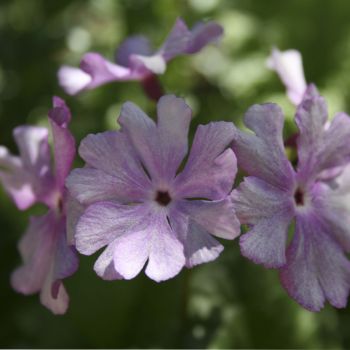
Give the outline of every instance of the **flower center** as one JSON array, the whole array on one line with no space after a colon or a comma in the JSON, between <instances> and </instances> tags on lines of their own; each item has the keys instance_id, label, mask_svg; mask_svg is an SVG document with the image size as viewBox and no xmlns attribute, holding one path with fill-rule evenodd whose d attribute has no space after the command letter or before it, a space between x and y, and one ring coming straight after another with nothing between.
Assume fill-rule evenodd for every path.
<instances>
[{"instance_id":1,"label":"flower center","mask_svg":"<svg viewBox=\"0 0 350 350\"><path fill-rule=\"evenodd\" d=\"M158 191L155 198L156 202L162 206L167 206L171 201L172 200L168 192L166 191Z\"/></svg>"},{"instance_id":2,"label":"flower center","mask_svg":"<svg viewBox=\"0 0 350 350\"><path fill-rule=\"evenodd\" d=\"M298 187L295 192L294 195L294 199L297 206L301 206L304 205L304 192Z\"/></svg>"}]
</instances>

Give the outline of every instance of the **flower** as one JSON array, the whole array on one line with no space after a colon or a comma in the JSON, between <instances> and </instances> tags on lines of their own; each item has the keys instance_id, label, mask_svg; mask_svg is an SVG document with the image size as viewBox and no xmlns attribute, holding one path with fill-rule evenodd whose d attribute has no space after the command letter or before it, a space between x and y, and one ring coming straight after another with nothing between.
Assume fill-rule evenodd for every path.
<instances>
[{"instance_id":1,"label":"flower","mask_svg":"<svg viewBox=\"0 0 350 350\"><path fill-rule=\"evenodd\" d=\"M327 300L335 307L345 307L350 286L350 263L345 254L350 249L349 208L345 206L342 197L347 188L345 179L335 177L340 171L334 171L331 179L332 170L339 169L350 162L350 149L347 144L350 137L350 118L344 113L340 113L325 127L327 120L327 106L312 84L305 92L303 101L298 105L295 120L300 132L297 142L298 158L297 170L293 169L284 152L282 133L284 117L279 107L273 104L257 105L250 108L245 117L245 123L255 134L243 132L236 129L232 146L238 160L238 165L249 174L232 194L232 200L238 217L242 224L248 224L248 232L240 238L241 251L244 256L266 267L279 269L282 284L292 298L308 310L319 311ZM294 234L290 244L288 244L288 229ZM294 221L295 227L291 226Z\"/></svg>"},{"instance_id":2,"label":"flower","mask_svg":"<svg viewBox=\"0 0 350 350\"><path fill-rule=\"evenodd\" d=\"M5 189L9 194L19 209L23 210L36 203L44 203L48 208L48 212L41 216L31 217L29 226L19 244L19 250L23 260L23 265L12 274L11 282L15 290L24 294L32 294L40 291L41 303L56 314L64 314L68 308L69 298L61 280L76 272L78 265L78 261L75 249L68 244L66 233L66 214L67 196L64 183L75 155L75 140L67 128L71 118L70 112L64 101L56 96L53 100L54 107L49 112L49 119L52 130L54 145L55 167L51 168L50 150L48 142L48 130L42 127L26 126L17 127L14 131L14 136L20 152L20 156L12 156L5 147L0 147L0 179Z\"/></svg>"},{"instance_id":3,"label":"flower","mask_svg":"<svg viewBox=\"0 0 350 350\"><path fill-rule=\"evenodd\" d=\"M302 58L300 52L296 50L289 50L282 52L275 48L274 48L268 60L268 67L271 69L276 71L283 83L286 87L288 96L291 102L296 106L302 102L305 91L306 91L307 85L305 80L302 62Z\"/></svg>"},{"instance_id":4,"label":"flower","mask_svg":"<svg viewBox=\"0 0 350 350\"><path fill-rule=\"evenodd\" d=\"M120 278L133 279L148 261L145 272L147 276L158 282L174 277L185 266L190 267L216 259L223 249L222 245L209 234L226 239L234 239L239 233L239 224L228 195L232 187L236 172L236 159L232 150L228 148L233 136L233 124L226 122L217 122L198 127L187 163L183 170L178 173L188 149L187 135L191 118L191 110L182 99L169 95L161 98L157 106L158 122L157 126L141 109L129 102L124 104L118 121L122 128L118 131L110 131L94 135L88 135L81 143L79 153L86 163L85 168L73 170L67 179L66 183L71 195L83 205L87 207L76 226L75 240L78 251L85 255L91 255L101 248L107 246L96 262L94 268L97 274L104 279L111 280Z\"/></svg>"},{"instance_id":5,"label":"flower","mask_svg":"<svg viewBox=\"0 0 350 350\"><path fill-rule=\"evenodd\" d=\"M109 61L104 58L99 54L93 52L85 54L80 64L80 68L76 68L68 66L61 67L58 73L58 78L60 84L68 94L74 95L83 90L92 89L112 81L144 81L156 74L161 74L165 72L167 62L179 55L186 54L193 54L199 51L209 43L218 40L221 36L223 31L222 27L214 22L203 23L199 23L189 30L186 25L181 19L177 19L172 30L162 46L157 51L153 51L150 46L148 39L143 36L133 36L125 40L120 46L116 54L116 64Z\"/></svg>"}]
</instances>

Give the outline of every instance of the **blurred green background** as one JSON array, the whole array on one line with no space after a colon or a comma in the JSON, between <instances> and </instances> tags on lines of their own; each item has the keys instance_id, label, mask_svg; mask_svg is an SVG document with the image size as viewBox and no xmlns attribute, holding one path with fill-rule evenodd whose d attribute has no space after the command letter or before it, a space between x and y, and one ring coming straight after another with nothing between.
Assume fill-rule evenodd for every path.
<instances>
[{"instance_id":1,"label":"blurred green background","mask_svg":"<svg viewBox=\"0 0 350 350\"><path fill-rule=\"evenodd\" d=\"M112 59L116 47L127 35L141 33L150 37L155 46L161 43L171 28L177 16L182 16L190 26L200 19L214 19L224 26L225 35L220 45L208 47L196 56L178 58L171 63L165 75L160 77L166 91L185 97L194 110L195 118L191 128L192 136L196 125L214 120L231 120L240 124L243 112L253 103L276 102L282 105L287 117L286 136L294 131L293 110L276 75L265 67L265 62L273 44L281 49L296 48L302 52L307 80L316 83L327 99L331 114L340 110L350 111L350 2L342 0L259 1L247 0L92 0L86 1L0 0L0 142L16 152L11 130L19 124L28 123L47 125L46 114L54 94L66 98L73 111L72 129L79 142L87 133L113 129L122 103L129 99L154 116L154 102L148 101L138 83L114 83L74 97L67 97L57 84L56 73L61 64L77 65L82 54L87 51L97 51ZM92 268L96 256L82 257L78 273L65 282L71 298L71 307L65 316L54 316L39 304L38 295L25 297L15 293L9 286L9 274L20 262L16 245L32 214L40 212L44 209L37 207L20 214L1 189L0 191L0 347L63 347L228 348L350 348L350 309L336 310L328 306L321 313L313 314L304 310L288 297L280 285L276 270L267 270L240 257L237 241L225 243L226 249L217 261L186 271L170 281L158 284L141 275L132 281L104 282L95 275Z\"/></svg>"}]
</instances>

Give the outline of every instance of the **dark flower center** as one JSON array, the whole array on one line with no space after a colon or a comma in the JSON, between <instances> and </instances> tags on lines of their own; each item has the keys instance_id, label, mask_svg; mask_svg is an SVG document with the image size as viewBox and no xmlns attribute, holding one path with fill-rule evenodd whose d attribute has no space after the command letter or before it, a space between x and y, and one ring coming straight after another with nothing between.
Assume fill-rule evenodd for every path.
<instances>
[{"instance_id":1,"label":"dark flower center","mask_svg":"<svg viewBox=\"0 0 350 350\"><path fill-rule=\"evenodd\" d=\"M299 188L297 188L294 194L295 203L299 206L305 205L304 204L304 192Z\"/></svg>"},{"instance_id":2,"label":"dark flower center","mask_svg":"<svg viewBox=\"0 0 350 350\"><path fill-rule=\"evenodd\" d=\"M163 206L167 206L171 201L171 198L168 192L166 191L158 191L155 199L159 204Z\"/></svg>"}]
</instances>

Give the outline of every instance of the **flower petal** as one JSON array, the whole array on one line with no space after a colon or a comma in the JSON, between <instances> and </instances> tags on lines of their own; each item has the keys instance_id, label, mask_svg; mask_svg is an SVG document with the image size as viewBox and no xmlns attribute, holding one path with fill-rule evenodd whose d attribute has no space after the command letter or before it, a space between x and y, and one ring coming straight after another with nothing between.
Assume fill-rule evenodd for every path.
<instances>
[{"instance_id":1,"label":"flower petal","mask_svg":"<svg viewBox=\"0 0 350 350\"><path fill-rule=\"evenodd\" d=\"M103 199L103 195L107 192L111 191L107 199L111 196L122 201L138 201L144 198L147 194L150 188L150 181L143 169L139 159L127 136L120 132L109 131L104 133L93 135L88 135L81 143L79 150L80 155L87 163L91 167L97 168L96 169L86 168L73 171L68 178L66 183L71 193L83 203L88 203L99 198Z\"/></svg>"},{"instance_id":2,"label":"flower petal","mask_svg":"<svg viewBox=\"0 0 350 350\"><path fill-rule=\"evenodd\" d=\"M98 276L105 280L111 280L122 279L123 277L115 270L113 258L114 256L115 247L117 242L117 240L115 240L107 246L100 256L99 256L94 265L94 270Z\"/></svg>"},{"instance_id":3,"label":"flower petal","mask_svg":"<svg viewBox=\"0 0 350 350\"><path fill-rule=\"evenodd\" d=\"M331 232L322 218L312 213L305 215L298 215L296 221L296 228L295 235L292 242L287 251L287 263L281 271L281 281L284 287L293 299L310 311L319 311L324 305L324 303L327 299L334 307L341 308L346 306L347 299L350 287L350 263L347 259L338 243L332 239Z\"/></svg>"},{"instance_id":4,"label":"flower petal","mask_svg":"<svg viewBox=\"0 0 350 350\"><path fill-rule=\"evenodd\" d=\"M240 238L240 245L242 254L256 263L261 264L270 268L277 268L283 266L286 261L285 253L287 240L288 228L294 215L294 208L293 199L286 193L257 178L251 177L247 177L232 193L232 199L234 207L241 224L247 224L251 227L249 231Z\"/></svg>"},{"instance_id":5,"label":"flower petal","mask_svg":"<svg viewBox=\"0 0 350 350\"><path fill-rule=\"evenodd\" d=\"M211 236L207 230L207 228L200 225L189 216L184 210L183 205L175 207L170 213L169 218L172 229L183 244L186 261L186 266L190 268L197 265L215 260L225 248L215 239Z\"/></svg>"},{"instance_id":6,"label":"flower petal","mask_svg":"<svg viewBox=\"0 0 350 350\"><path fill-rule=\"evenodd\" d=\"M161 98L158 103L158 128L155 124L146 114L135 105L131 103L124 103L119 121L122 126L122 131L127 134L138 153L143 163L150 174L153 181L160 181L169 180L173 178L179 166L187 151L187 138L188 130L191 118L191 109L185 104L183 100L172 95L168 95Z\"/></svg>"},{"instance_id":7,"label":"flower petal","mask_svg":"<svg viewBox=\"0 0 350 350\"><path fill-rule=\"evenodd\" d=\"M232 123L224 122L215 122L205 125L199 126L195 135L188 161L184 169L175 179L176 196L180 197L193 198L222 199L231 191L236 173L237 169L235 156L230 149L225 150L229 145L233 137L233 127Z\"/></svg>"},{"instance_id":8,"label":"flower petal","mask_svg":"<svg viewBox=\"0 0 350 350\"><path fill-rule=\"evenodd\" d=\"M125 67L130 67L130 56L134 54L148 56L152 55L152 50L150 46L149 39L144 36L140 35L136 35L128 38L122 42L117 51L115 56L116 58L116 63L121 65Z\"/></svg>"},{"instance_id":9,"label":"flower petal","mask_svg":"<svg viewBox=\"0 0 350 350\"><path fill-rule=\"evenodd\" d=\"M284 190L289 191L294 188L294 172L292 167L285 154L282 136L284 117L280 107L274 104L266 104L262 105L253 105L247 112L244 118L245 125L256 134L244 132L236 128L232 147L237 157L239 166L250 175L260 178L267 182Z\"/></svg>"},{"instance_id":10,"label":"flower petal","mask_svg":"<svg viewBox=\"0 0 350 350\"><path fill-rule=\"evenodd\" d=\"M184 248L182 244L167 222L167 219L165 215L155 215L153 219L152 226L147 229L152 232L149 253L149 260L145 272L148 277L158 282L172 278L178 274L185 264Z\"/></svg>"},{"instance_id":11,"label":"flower petal","mask_svg":"<svg viewBox=\"0 0 350 350\"><path fill-rule=\"evenodd\" d=\"M282 52L275 48L272 52L268 60L268 67L273 70L276 71L286 88L288 96L292 103L297 106L302 100L307 86L305 80L302 62L302 58L300 52L296 50L288 50Z\"/></svg>"},{"instance_id":12,"label":"flower petal","mask_svg":"<svg viewBox=\"0 0 350 350\"><path fill-rule=\"evenodd\" d=\"M209 201L199 200L189 201L183 200L178 202L176 206L176 210L187 215L195 222L203 228L209 233L215 236L226 239L235 239L240 233L240 224L235 214L233 205L230 199L226 198L226 199L215 201Z\"/></svg>"},{"instance_id":13,"label":"flower petal","mask_svg":"<svg viewBox=\"0 0 350 350\"><path fill-rule=\"evenodd\" d=\"M65 180L71 168L75 153L75 141L73 136L67 128L71 118L71 114L69 109L63 100L57 97L54 97L53 102L54 107L49 112L49 119L51 124L53 136L56 182L60 189L63 189Z\"/></svg>"},{"instance_id":14,"label":"flower petal","mask_svg":"<svg viewBox=\"0 0 350 350\"><path fill-rule=\"evenodd\" d=\"M306 96L298 108L296 116L296 120L300 133L298 141L298 155L299 161L298 166L299 180L306 182L310 182L323 171L345 165L350 162L350 150L348 146L348 141L350 137L350 117L344 113L338 113L331 122L326 124L327 120L327 108L324 99L315 92ZM311 86L308 90L312 90L315 88Z\"/></svg>"},{"instance_id":15,"label":"flower petal","mask_svg":"<svg viewBox=\"0 0 350 350\"><path fill-rule=\"evenodd\" d=\"M157 106L159 145L161 156L161 160L160 164L162 168L161 171L164 177L169 178L174 177L178 169L188 150L188 133L191 120L192 112L189 106L184 101L182 98L178 98L173 95L168 95L160 98Z\"/></svg>"},{"instance_id":16,"label":"flower petal","mask_svg":"<svg viewBox=\"0 0 350 350\"><path fill-rule=\"evenodd\" d=\"M56 223L53 212L50 212L44 216L32 217L28 229L19 243L19 248L23 261L23 265L14 271L11 278L11 282L14 289L19 292L25 294L31 294L40 291L50 271L50 267L52 263L52 257L54 252Z\"/></svg>"},{"instance_id":17,"label":"flower petal","mask_svg":"<svg viewBox=\"0 0 350 350\"><path fill-rule=\"evenodd\" d=\"M98 202L89 206L81 217L76 227L76 233L75 237L76 241L76 247L79 252L85 255L90 255L113 241L119 236L130 230L139 223L140 217L145 214L143 207L139 205L123 205L119 203L110 201L105 201L103 202Z\"/></svg>"},{"instance_id":18,"label":"flower petal","mask_svg":"<svg viewBox=\"0 0 350 350\"><path fill-rule=\"evenodd\" d=\"M186 49L186 53L191 54L199 52L200 50L208 44L217 41L221 37L223 33L223 27L216 23L211 21L206 23L202 22L197 23L191 30L191 38L188 45Z\"/></svg>"},{"instance_id":19,"label":"flower petal","mask_svg":"<svg viewBox=\"0 0 350 350\"><path fill-rule=\"evenodd\" d=\"M57 75L58 77L59 85L64 89L66 93L70 95L74 95L87 88L92 81L92 77L81 69L79 68L67 66L62 66L59 70Z\"/></svg>"},{"instance_id":20,"label":"flower petal","mask_svg":"<svg viewBox=\"0 0 350 350\"><path fill-rule=\"evenodd\" d=\"M69 297L63 284L60 280L55 287L56 291L55 296L53 296L52 289L52 279L49 275L45 281L43 288L41 290L40 296L40 300L43 305L50 310L56 315L60 315L65 314L68 308L69 304Z\"/></svg>"},{"instance_id":21,"label":"flower petal","mask_svg":"<svg viewBox=\"0 0 350 350\"><path fill-rule=\"evenodd\" d=\"M162 55L166 61L168 61L177 56L185 53L191 39L191 33L188 29L184 21L180 17L176 21L174 26L159 51Z\"/></svg>"}]
</instances>

